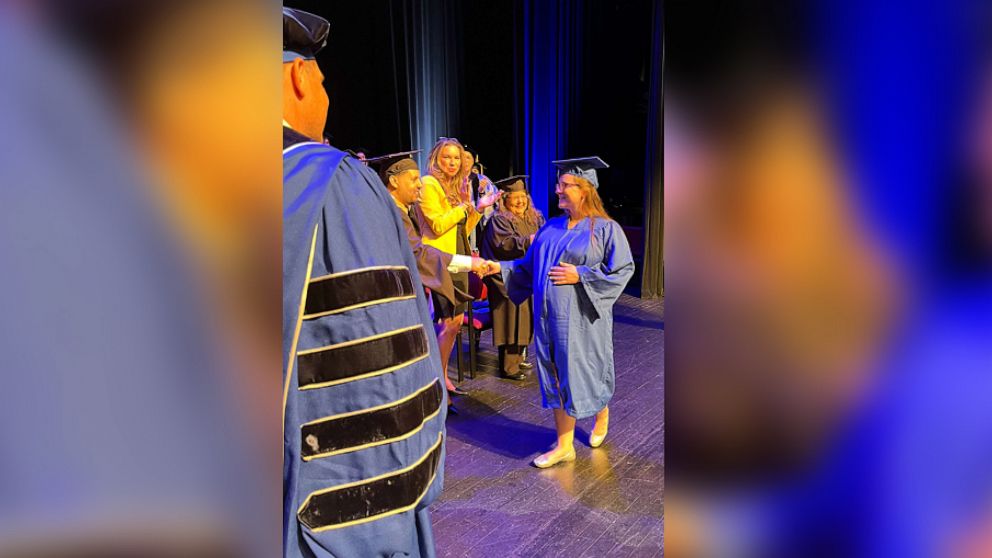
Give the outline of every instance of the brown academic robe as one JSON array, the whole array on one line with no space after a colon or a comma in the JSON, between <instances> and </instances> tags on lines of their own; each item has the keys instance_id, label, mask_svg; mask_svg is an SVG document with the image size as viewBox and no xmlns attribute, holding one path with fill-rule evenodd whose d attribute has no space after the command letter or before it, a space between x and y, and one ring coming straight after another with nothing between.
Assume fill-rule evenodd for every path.
<instances>
[{"instance_id":1,"label":"brown academic robe","mask_svg":"<svg viewBox=\"0 0 992 558\"><path fill-rule=\"evenodd\" d=\"M498 273L485 278L489 289L489 303L493 321L493 332L494 346L509 345L526 346L533 340L533 299L528 299L523 305L516 305L510 301ZM494 214L487 225L480 249L481 255L488 259L501 261L515 260L523 257L530 245L530 236L536 232L543 223L543 217L536 225L529 225L522 219L511 217L502 212Z\"/></svg>"},{"instance_id":2,"label":"brown academic robe","mask_svg":"<svg viewBox=\"0 0 992 558\"><path fill-rule=\"evenodd\" d=\"M444 252L432 246L424 244L419 229L419 223L408 214L397 201L396 206L407 233L410 246L418 265L418 270L423 284L437 296L441 296L456 304L472 299L467 293L456 288L447 269L452 259L452 255Z\"/></svg>"}]
</instances>

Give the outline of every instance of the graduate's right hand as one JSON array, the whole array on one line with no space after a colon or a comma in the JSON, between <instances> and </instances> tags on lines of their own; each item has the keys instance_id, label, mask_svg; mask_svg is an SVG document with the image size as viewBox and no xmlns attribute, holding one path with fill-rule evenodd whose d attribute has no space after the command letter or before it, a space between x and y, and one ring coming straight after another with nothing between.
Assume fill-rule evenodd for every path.
<instances>
[{"instance_id":1,"label":"graduate's right hand","mask_svg":"<svg viewBox=\"0 0 992 558\"><path fill-rule=\"evenodd\" d=\"M560 262L558 266L552 266L550 269L549 276L553 284L557 286L563 285L576 284L578 283L580 279L576 267L572 264Z\"/></svg>"},{"instance_id":2,"label":"graduate's right hand","mask_svg":"<svg viewBox=\"0 0 992 558\"><path fill-rule=\"evenodd\" d=\"M472 264L471 271L481 278L487 275L489 268L489 262L481 257L476 256L472 256Z\"/></svg>"}]
</instances>

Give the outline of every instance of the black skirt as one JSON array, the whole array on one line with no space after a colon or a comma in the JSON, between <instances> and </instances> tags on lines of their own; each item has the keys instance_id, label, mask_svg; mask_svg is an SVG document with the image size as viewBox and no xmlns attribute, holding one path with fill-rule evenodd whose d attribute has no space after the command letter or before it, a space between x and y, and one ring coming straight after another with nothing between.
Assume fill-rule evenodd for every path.
<instances>
[{"instance_id":1,"label":"black skirt","mask_svg":"<svg viewBox=\"0 0 992 558\"><path fill-rule=\"evenodd\" d=\"M463 314L467 309L467 303L465 302L455 305L443 296L432 296L434 308L434 316L436 320L449 319ZM465 219L457 225L458 229L456 248L456 253L471 256L471 251L465 229ZM456 291L469 292L469 280L468 273L452 273L451 278Z\"/></svg>"}]
</instances>

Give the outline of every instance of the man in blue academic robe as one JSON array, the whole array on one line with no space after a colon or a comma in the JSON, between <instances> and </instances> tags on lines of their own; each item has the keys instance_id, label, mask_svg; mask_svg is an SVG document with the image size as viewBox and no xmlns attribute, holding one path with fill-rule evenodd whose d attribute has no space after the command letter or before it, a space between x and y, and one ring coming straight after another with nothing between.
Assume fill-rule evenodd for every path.
<instances>
[{"instance_id":1,"label":"man in blue academic robe","mask_svg":"<svg viewBox=\"0 0 992 558\"><path fill-rule=\"evenodd\" d=\"M322 137L328 102L314 54L326 43L329 22L306 12L284 8L284 111L283 349L284 357L284 556L385 557L432 557L435 553L427 505L440 494L443 474L445 397L438 351L415 259L391 197L377 176L357 160L314 139Z\"/></svg>"}]
</instances>

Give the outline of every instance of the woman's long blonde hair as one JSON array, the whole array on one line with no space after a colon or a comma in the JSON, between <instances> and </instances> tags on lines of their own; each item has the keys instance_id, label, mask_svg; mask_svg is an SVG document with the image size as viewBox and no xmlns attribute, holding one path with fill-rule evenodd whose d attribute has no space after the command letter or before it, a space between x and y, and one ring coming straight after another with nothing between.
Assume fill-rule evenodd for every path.
<instances>
[{"instance_id":1,"label":"woman's long blonde hair","mask_svg":"<svg viewBox=\"0 0 992 558\"><path fill-rule=\"evenodd\" d=\"M437 180L444 191L449 203L456 205L469 197L467 178L471 171L464 163L466 153L463 146L456 138L440 138L430 152L428 162L429 174ZM442 150L451 145L458 147L461 160L459 169L454 177L448 178L439 165L439 160Z\"/></svg>"},{"instance_id":2,"label":"woman's long blonde hair","mask_svg":"<svg viewBox=\"0 0 992 558\"><path fill-rule=\"evenodd\" d=\"M612 220L605 209L601 198L596 187L589 181L585 178L574 175L569 175L574 177L581 191L585 193L582 205L579 209L580 214L584 217L589 217L590 225L590 236L593 232L596 218L602 218L608 220ZM595 243L595 237L591 236L591 237Z\"/></svg>"}]
</instances>

